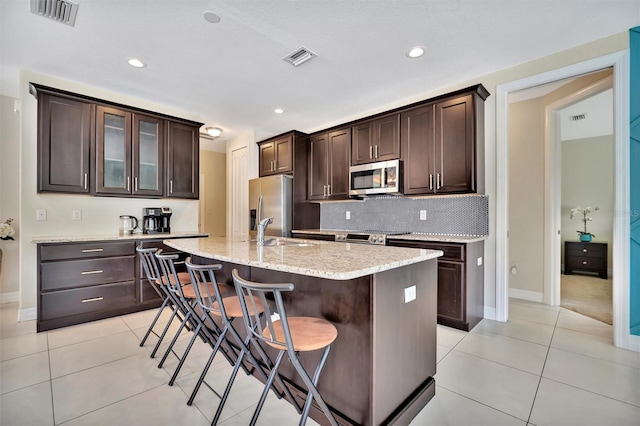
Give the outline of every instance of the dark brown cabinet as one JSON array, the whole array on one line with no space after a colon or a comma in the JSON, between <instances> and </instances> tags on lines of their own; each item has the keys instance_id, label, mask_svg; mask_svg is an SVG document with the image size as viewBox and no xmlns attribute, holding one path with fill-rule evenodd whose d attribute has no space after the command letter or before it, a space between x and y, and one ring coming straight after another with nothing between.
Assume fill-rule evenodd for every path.
<instances>
[{"instance_id":1,"label":"dark brown cabinet","mask_svg":"<svg viewBox=\"0 0 640 426\"><path fill-rule=\"evenodd\" d=\"M92 140L92 129L93 105L83 100L59 96L44 91L40 93L38 104L38 192L90 193L90 148Z\"/></svg>"},{"instance_id":2,"label":"dark brown cabinet","mask_svg":"<svg viewBox=\"0 0 640 426\"><path fill-rule=\"evenodd\" d=\"M390 238L388 245L406 247L437 250L443 251L444 255L438 258L438 301L437 316L438 324L444 325L467 331L471 330L484 317L484 272L483 261L484 245L483 241L468 243L444 243L394 239Z\"/></svg>"},{"instance_id":3,"label":"dark brown cabinet","mask_svg":"<svg viewBox=\"0 0 640 426\"><path fill-rule=\"evenodd\" d=\"M570 275L576 272L596 273L601 278L608 279L608 247L607 243L582 242L577 242L565 241L564 264L564 275Z\"/></svg>"},{"instance_id":4,"label":"dark brown cabinet","mask_svg":"<svg viewBox=\"0 0 640 426\"><path fill-rule=\"evenodd\" d=\"M400 158L400 114L390 114L392 115L382 117L355 125L352 129L352 141L351 152L353 165L370 163L371 162L392 160Z\"/></svg>"},{"instance_id":5,"label":"dark brown cabinet","mask_svg":"<svg viewBox=\"0 0 640 426\"><path fill-rule=\"evenodd\" d=\"M351 129L348 128L315 135L310 138L309 151L309 163L308 196L309 200L338 199L348 199L349 185L349 174L351 139Z\"/></svg>"},{"instance_id":6,"label":"dark brown cabinet","mask_svg":"<svg viewBox=\"0 0 640 426\"><path fill-rule=\"evenodd\" d=\"M63 91L31 83L30 91L38 100L38 191L82 193L102 196L198 198L199 160L199 123L181 119Z\"/></svg>"},{"instance_id":7,"label":"dark brown cabinet","mask_svg":"<svg viewBox=\"0 0 640 426\"><path fill-rule=\"evenodd\" d=\"M177 122L168 122L168 129L167 158L167 188L165 196L171 198L199 199L199 126L195 126Z\"/></svg>"},{"instance_id":8,"label":"dark brown cabinet","mask_svg":"<svg viewBox=\"0 0 640 426\"><path fill-rule=\"evenodd\" d=\"M162 196L164 192L163 172L164 134L164 120L160 118L105 106L98 105L96 109L96 194L117 195Z\"/></svg>"},{"instance_id":9,"label":"dark brown cabinet","mask_svg":"<svg viewBox=\"0 0 640 426\"><path fill-rule=\"evenodd\" d=\"M135 267L136 261L134 242L100 242L45 244L38 244L38 305L37 330L41 331L126 313L134 311L137 304Z\"/></svg>"},{"instance_id":10,"label":"dark brown cabinet","mask_svg":"<svg viewBox=\"0 0 640 426\"><path fill-rule=\"evenodd\" d=\"M477 192L482 193L484 189L484 154L483 149L484 127L484 100L489 95L482 85L461 92L402 112L400 116L402 149L404 164L404 193L409 195L414 194L440 194Z\"/></svg>"},{"instance_id":11,"label":"dark brown cabinet","mask_svg":"<svg viewBox=\"0 0 640 426\"><path fill-rule=\"evenodd\" d=\"M259 143L259 160L260 168L259 173L261 177L270 175L288 173L293 172L293 135L289 134L266 142Z\"/></svg>"}]
</instances>

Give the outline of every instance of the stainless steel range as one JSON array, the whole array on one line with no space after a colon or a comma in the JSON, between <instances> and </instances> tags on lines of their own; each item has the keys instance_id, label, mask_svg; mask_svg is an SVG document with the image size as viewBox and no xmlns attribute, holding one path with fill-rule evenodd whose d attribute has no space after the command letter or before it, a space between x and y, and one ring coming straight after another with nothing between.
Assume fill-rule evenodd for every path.
<instances>
[{"instance_id":1,"label":"stainless steel range","mask_svg":"<svg viewBox=\"0 0 640 426\"><path fill-rule=\"evenodd\" d=\"M387 236L408 234L407 232L387 231L346 231L342 232L338 231L335 234L335 242L359 243L366 244L387 245Z\"/></svg>"}]
</instances>

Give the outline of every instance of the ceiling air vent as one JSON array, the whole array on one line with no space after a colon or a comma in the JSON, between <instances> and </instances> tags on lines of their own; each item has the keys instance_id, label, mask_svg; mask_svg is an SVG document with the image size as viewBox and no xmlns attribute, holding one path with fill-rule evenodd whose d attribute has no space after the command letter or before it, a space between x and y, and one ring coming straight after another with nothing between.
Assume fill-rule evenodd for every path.
<instances>
[{"instance_id":1,"label":"ceiling air vent","mask_svg":"<svg viewBox=\"0 0 640 426\"><path fill-rule=\"evenodd\" d=\"M582 113L584 114L573 115L569 117L570 121L575 121L582 120L586 119L586 113Z\"/></svg>"},{"instance_id":2,"label":"ceiling air vent","mask_svg":"<svg viewBox=\"0 0 640 426\"><path fill-rule=\"evenodd\" d=\"M304 47L300 47L290 54L283 58L284 61L289 63L296 67L318 55Z\"/></svg>"},{"instance_id":3,"label":"ceiling air vent","mask_svg":"<svg viewBox=\"0 0 640 426\"><path fill-rule=\"evenodd\" d=\"M79 4L66 0L31 0L31 5L30 9L32 13L57 21L70 26L74 26Z\"/></svg>"}]
</instances>

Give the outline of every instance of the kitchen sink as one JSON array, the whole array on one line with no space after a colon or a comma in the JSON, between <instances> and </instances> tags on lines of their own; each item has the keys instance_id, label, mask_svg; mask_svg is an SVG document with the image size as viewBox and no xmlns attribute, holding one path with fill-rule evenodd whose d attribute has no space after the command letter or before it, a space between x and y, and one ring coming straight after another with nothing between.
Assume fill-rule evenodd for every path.
<instances>
[{"instance_id":1,"label":"kitchen sink","mask_svg":"<svg viewBox=\"0 0 640 426\"><path fill-rule=\"evenodd\" d=\"M301 242L291 240L275 239L269 239L264 241L264 246L267 247L281 246L304 247L309 247L314 246L317 244L308 242L300 241Z\"/></svg>"}]
</instances>

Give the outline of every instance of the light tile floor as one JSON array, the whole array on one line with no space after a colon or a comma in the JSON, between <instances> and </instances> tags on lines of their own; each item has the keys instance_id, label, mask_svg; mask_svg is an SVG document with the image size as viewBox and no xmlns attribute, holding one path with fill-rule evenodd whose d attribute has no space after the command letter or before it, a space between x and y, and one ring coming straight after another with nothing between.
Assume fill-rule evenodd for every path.
<instances>
[{"instance_id":1,"label":"light tile floor","mask_svg":"<svg viewBox=\"0 0 640 426\"><path fill-rule=\"evenodd\" d=\"M640 353L617 349L611 345L612 330L610 326L564 309L512 299L510 303L510 320L506 324L485 319L469 333L438 325L436 395L410 424L418 425L640 425ZM186 401L210 352L209 347L198 341L173 387L166 385L178 362L171 356L163 369L157 368L157 360L148 357L156 340L151 339L142 349L137 345L156 311L148 311L42 333L35 333L35 322L16 323L17 304L0 304L0 424L4 426L21 425L208 425L219 401L208 388L202 387L192 407L186 406ZM262 388L258 381L240 374L222 416L222 425L247 425ZM262 425L296 425L299 417L289 404L270 395L258 423ZM206 380L220 393L231 370L223 358L215 360ZM184 332L176 350L181 353L189 336Z\"/></svg>"}]
</instances>

